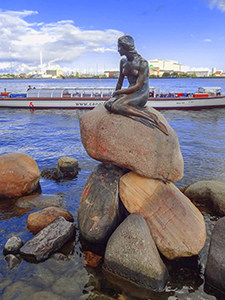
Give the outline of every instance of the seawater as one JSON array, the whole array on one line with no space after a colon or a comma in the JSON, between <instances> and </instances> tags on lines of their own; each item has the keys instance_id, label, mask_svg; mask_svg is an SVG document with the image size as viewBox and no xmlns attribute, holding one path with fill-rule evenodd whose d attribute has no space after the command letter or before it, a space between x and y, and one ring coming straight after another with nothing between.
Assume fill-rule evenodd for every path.
<instances>
[{"instance_id":1,"label":"seawater","mask_svg":"<svg viewBox=\"0 0 225 300\"><path fill-rule=\"evenodd\" d=\"M80 197L86 180L92 169L99 163L89 157L84 149L80 139L79 120L80 116L88 111L82 110L38 110L0 109L0 154L16 152L22 152L32 157L37 163L40 169L56 166L58 159L62 156L71 156L77 159L81 169L76 179L58 182L42 178L40 183L43 194L57 194L63 197L65 206L73 215L76 220ZM98 291L116 299L122 294L130 299L140 299L144 297L131 296L121 288L115 286L107 281L99 269L94 270L85 266L83 262L83 257L78 237L73 253L69 261L57 261L50 259L40 264L33 264L23 261L18 268L9 270L2 254L2 250L8 238L13 235L19 235L25 242L32 237L26 227L26 222L29 211L16 209L14 205L6 201L0 201L0 297L4 299L28 299L36 292L45 291L59 295L65 299L86 299L90 291L94 286ZM161 111L178 135L181 149L184 159L184 178L175 184L180 188L200 180L225 180L225 109L211 109L209 110L187 111L172 110L168 111ZM152 300L172 299L216 299L213 295L207 294L204 288L204 270L207 254L206 249L200 256L201 271L198 276L190 268L184 271L177 266L175 273L170 275L172 279L164 293L150 296ZM28 85L39 87L59 87L100 86L115 87L116 79L78 79L76 80L0 80L0 91L6 90L14 92L25 92ZM181 88L190 91L196 91L199 86L219 86L225 94L225 79L151 79L149 85L171 90ZM206 214L205 217L209 233L215 222L214 217Z\"/></svg>"}]
</instances>

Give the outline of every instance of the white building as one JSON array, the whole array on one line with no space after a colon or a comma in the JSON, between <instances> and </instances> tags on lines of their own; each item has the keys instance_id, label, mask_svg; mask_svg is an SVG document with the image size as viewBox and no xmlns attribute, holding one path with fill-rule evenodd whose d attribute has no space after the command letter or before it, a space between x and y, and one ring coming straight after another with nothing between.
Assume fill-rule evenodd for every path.
<instances>
[{"instance_id":1,"label":"white building","mask_svg":"<svg viewBox=\"0 0 225 300\"><path fill-rule=\"evenodd\" d=\"M149 63L149 67L152 68L159 68L160 71L169 72L181 72L182 66L182 65L178 63L178 61L171 60L153 59L148 61Z\"/></svg>"}]
</instances>

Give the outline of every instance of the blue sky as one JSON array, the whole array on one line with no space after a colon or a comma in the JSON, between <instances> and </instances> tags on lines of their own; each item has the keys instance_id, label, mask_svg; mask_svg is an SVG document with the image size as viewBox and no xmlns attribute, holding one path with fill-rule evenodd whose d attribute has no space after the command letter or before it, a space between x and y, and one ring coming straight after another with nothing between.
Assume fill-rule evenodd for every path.
<instances>
[{"instance_id":1,"label":"blue sky","mask_svg":"<svg viewBox=\"0 0 225 300\"><path fill-rule=\"evenodd\" d=\"M147 60L158 58L175 60L191 68L209 68L216 67L217 70L225 70L225 0L116 0L112 1L100 0L31 0L8 0L0 3L0 73L15 71L16 72L31 71L40 67L40 53L42 53L43 67L57 66L62 68L65 72L100 72L104 70L118 69L120 57L117 51L117 38L124 34L131 34L134 38L138 52Z\"/></svg>"}]
</instances>

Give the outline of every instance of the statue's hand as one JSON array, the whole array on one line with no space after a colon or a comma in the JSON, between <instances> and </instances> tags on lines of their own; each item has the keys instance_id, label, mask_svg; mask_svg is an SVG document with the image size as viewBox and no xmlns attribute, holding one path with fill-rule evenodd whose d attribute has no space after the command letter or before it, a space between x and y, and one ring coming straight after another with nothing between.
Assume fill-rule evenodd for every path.
<instances>
[{"instance_id":1,"label":"statue's hand","mask_svg":"<svg viewBox=\"0 0 225 300\"><path fill-rule=\"evenodd\" d=\"M118 95L118 91L117 90L113 92L112 97L113 97Z\"/></svg>"}]
</instances>

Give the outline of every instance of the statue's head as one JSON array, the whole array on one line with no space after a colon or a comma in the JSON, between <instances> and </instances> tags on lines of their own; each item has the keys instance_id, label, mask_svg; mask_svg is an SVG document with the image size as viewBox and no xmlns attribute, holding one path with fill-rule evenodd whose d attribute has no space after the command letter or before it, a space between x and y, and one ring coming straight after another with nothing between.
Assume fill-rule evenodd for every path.
<instances>
[{"instance_id":1,"label":"statue's head","mask_svg":"<svg viewBox=\"0 0 225 300\"><path fill-rule=\"evenodd\" d=\"M132 36L128 35L125 35L121 37L118 40L118 46L122 46L125 50L130 51L134 50L135 49L134 40Z\"/></svg>"}]
</instances>

